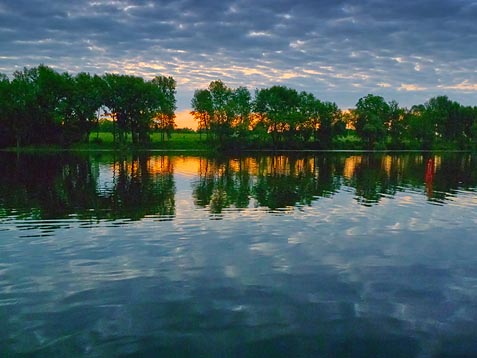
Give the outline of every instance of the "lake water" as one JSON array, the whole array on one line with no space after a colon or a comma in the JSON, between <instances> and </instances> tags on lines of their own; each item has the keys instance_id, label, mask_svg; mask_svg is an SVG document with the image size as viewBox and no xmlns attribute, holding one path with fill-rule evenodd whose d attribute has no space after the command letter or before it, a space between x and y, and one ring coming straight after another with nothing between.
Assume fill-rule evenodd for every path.
<instances>
[{"instance_id":1,"label":"lake water","mask_svg":"<svg viewBox=\"0 0 477 358\"><path fill-rule=\"evenodd\" d=\"M105 153L94 155L19 155L0 152L0 357L69 357L379 357L477 357L477 156L468 154L362 154L356 153L265 155L219 158L146 154L120 157Z\"/></svg>"}]
</instances>

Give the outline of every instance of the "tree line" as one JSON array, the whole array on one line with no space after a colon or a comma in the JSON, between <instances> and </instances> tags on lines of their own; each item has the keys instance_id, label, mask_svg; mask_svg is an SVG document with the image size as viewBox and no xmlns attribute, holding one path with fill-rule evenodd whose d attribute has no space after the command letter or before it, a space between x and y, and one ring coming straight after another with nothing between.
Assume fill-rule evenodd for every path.
<instances>
[{"instance_id":1,"label":"tree line","mask_svg":"<svg viewBox=\"0 0 477 358\"><path fill-rule=\"evenodd\" d=\"M396 101L387 102L383 97L371 94L359 99L354 109L344 111L339 109L336 103L320 100L311 93L303 92L284 86L276 86L255 90L254 97L245 87L229 88L222 81L218 80L210 83L207 89L199 89L195 91L191 104L193 109L191 113L198 122L198 128L210 139L222 146L232 145L257 147L258 144L273 148L310 149L331 149L335 148L372 149L431 149L436 148L459 149L469 149L475 146L477 139L477 107L464 106L444 96L435 97L423 104L413 106L409 109L401 107Z\"/></svg>"},{"instance_id":2,"label":"tree line","mask_svg":"<svg viewBox=\"0 0 477 358\"><path fill-rule=\"evenodd\" d=\"M220 80L210 82L208 88L196 90L191 100L192 114L197 123L200 136L217 148L234 149L461 149L475 149L477 141L477 107L464 106L444 96L433 97L425 103L406 108L402 107L395 101L386 101L383 97L371 94L359 99L354 109L342 111L335 103L318 99L311 93L279 85L255 90L254 94L245 87L230 88ZM124 146L128 140L134 145L145 146L150 142L150 133L156 129L169 136L175 125L176 95L176 82L172 77L158 76L148 81L137 76L108 73L100 76L82 72L75 75L60 73L44 65L14 72L11 80L6 74L0 74L0 147L5 147L53 144L64 146L88 141L93 130L98 128L100 117L106 115L111 121L110 129L118 146Z\"/></svg>"},{"instance_id":3,"label":"tree line","mask_svg":"<svg viewBox=\"0 0 477 358\"><path fill-rule=\"evenodd\" d=\"M176 82L172 77L158 76L147 82L142 77L109 73L100 76L82 72L74 76L68 73L59 73L44 65L36 67L14 72L11 80L4 74L0 74L0 147L56 144L67 145L79 142L88 142L91 131L98 125L100 116L107 115L113 122L114 140L120 145L124 144L128 134L134 144L146 144L149 140L149 133L152 128L159 128L166 132L173 129L176 106Z\"/></svg>"}]
</instances>

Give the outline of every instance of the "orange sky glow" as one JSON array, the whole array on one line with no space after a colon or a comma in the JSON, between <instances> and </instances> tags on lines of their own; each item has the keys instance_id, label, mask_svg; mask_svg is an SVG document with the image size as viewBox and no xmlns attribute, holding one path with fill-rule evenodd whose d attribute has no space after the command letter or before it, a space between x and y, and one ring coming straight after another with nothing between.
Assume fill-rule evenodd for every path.
<instances>
[{"instance_id":1,"label":"orange sky glow","mask_svg":"<svg viewBox=\"0 0 477 358\"><path fill-rule=\"evenodd\" d=\"M196 130L197 128L197 123L194 119L190 113L191 109L187 109L180 111L176 112L176 116L175 121L177 128L190 128Z\"/></svg>"}]
</instances>

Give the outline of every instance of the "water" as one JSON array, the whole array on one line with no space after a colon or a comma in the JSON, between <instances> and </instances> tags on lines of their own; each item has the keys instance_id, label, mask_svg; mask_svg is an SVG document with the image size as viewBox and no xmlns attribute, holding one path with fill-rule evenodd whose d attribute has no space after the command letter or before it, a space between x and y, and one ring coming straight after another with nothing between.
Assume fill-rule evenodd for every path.
<instances>
[{"instance_id":1,"label":"water","mask_svg":"<svg viewBox=\"0 0 477 358\"><path fill-rule=\"evenodd\" d=\"M477 357L477 158L469 154L304 154L226 158L148 155L116 157L109 153L86 156L58 155L20 155L0 153L0 357L102 357L107 356L208 357Z\"/></svg>"}]
</instances>

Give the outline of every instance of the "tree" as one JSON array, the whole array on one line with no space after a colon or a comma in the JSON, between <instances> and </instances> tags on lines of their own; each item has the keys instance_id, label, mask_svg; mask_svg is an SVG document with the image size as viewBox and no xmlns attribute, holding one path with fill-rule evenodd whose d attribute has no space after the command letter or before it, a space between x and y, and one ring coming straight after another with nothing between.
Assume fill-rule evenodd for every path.
<instances>
[{"instance_id":1,"label":"tree","mask_svg":"<svg viewBox=\"0 0 477 358\"><path fill-rule=\"evenodd\" d=\"M386 124L391 141L391 149L400 149L402 146L402 140L404 135L405 129L405 124L404 120L405 114L405 110L399 107L398 103L395 101L391 101L389 104L389 112L388 121Z\"/></svg>"},{"instance_id":2,"label":"tree","mask_svg":"<svg viewBox=\"0 0 477 358\"><path fill-rule=\"evenodd\" d=\"M244 138L248 132L250 128L251 101L251 95L248 89L244 87L239 87L233 90L230 100L230 111L234 117L232 125L235 130L237 134L240 138Z\"/></svg>"},{"instance_id":3,"label":"tree","mask_svg":"<svg viewBox=\"0 0 477 358\"><path fill-rule=\"evenodd\" d=\"M318 132L320 125L320 111L321 101L315 98L313 94L305 92L301 92L299 96L299 111L302 117L301 124L299 130L303 140L306 142L313 136L315 141L315 145L318 145Z\"/></svg>"},{"instance_id":4,"label":"tree","mask_svg":"<svg viewBox=\"0 0 477 358\"><path fill-rule=\"evenodd\" d=\"M128 88L127 83L128 77L117 74L108 73L103 76L103 78L106 84L104 93L103 94L103 102L111 112L112 119L115 124L114 129L114 140L118 142L121 145L125 144L128 120L127 103L131 92Z\"/></svg>"},{"instance_id":5,"label":"tree","mask_svg":"<svg viewBox=\"0 0 477 358\"><path fill-rule=\"evenodd\" d=\"M465 148L467 144L470 133L470 129L473 118L472 112L467 110L457 102L452 101L446 96L440 96L432 98L424 104L415 106L411 109L412 114L410 120L409 130L413 138L417 139L421 144L422 148L429 149L433 147L436 143L445 143L454 147Z\"/></svg>"},{"instance_id":6,"label":"tree","mask_svg":"<svg viewBox=\"0 0 477 358\"><path fill-rule=\"evenodd\" d=\"M102 95L105 89L105 83L103 79L96 75L93 76L88 73L81 72L74 77L66 76L69 83L68 89L68 95L65 101L62 109L63 121L63 142L69 143L81 141L86 143L89 139L89 136L93 127L98 125L98 117L97 112L103 104L103 99Z\"/></svg>"},{"instance_id":7,"label":"tree","mask_svg":"<svg viewBox=\"0 0 477 358\"><path fill-rule=\"evenodd\" d=\"M154 120L161 132L162 136L162 141L164 141L164 136L166 133L169 138L175 126L175 124L176 96L176 81L171 77L161 76L157 76L152 79L151 83L155 88L157 92L155 99L157 100L156 104Z\"/></svg>"},{"instance_id":8,"label":"tree","mask_svg":"<svg viewBox=\"0 0 477 358\"><path fill-rule=\"evenodd\" d=\"M65 100L67 91L67 83L64 76L59 74L47 66L41 65L37 67L29 69L25 68L21 71L17 71L13 74L13 78L10 89L11 97L11 102L12 128L18 148L21 145L54 143L58 142L61 132L61 103Z\"/></svg>"},{"instance_id":9,"label":"tree","mask_svg":"<svg viewBox=\"0 0 477 358\"><path fill-rule=\"evenodd\" d=\"M220 147L230 146L232 138L244 138L250 126L251 98L250 92L244 87L240 87L236 89L229 88L221 80L211 81L207 89L196 90L192 99L191 104L193 109L191 113L198 122L199 131L205 130L207 134L207 138L216 141Z\"/></svg>"},{"instance_id":10,"label":"tree","mask_svg":"<svg viewBox=\"0 0 477 358\"><path fill-rule=\"evenodd\" d=\"M234 116L232 112L232 107L231 102L233 90L228 87L220 80L210 82L208 89L211 97L213 113L211 119L211 130L215 138L222 147L225 143L225 138L230 136Z\"/></svg>"},{"instance_id":11,"label":"tree","mask_svg":"<svg viewBox=\"0 0 477 358\"><path fill-rule=\"evenodd\" d=\"M159 105L158 99L157 86L150 82L145 82L143 78L134 76L111 74L107 74L103 77L106 83L106 89L104 97L104 104L111 110L113 118L116 123L117 131L115 134L120 145L124 145L126 141L126 133L130 132L133 145L140 144L146 144L149 139L149 133L153 117L157 112Z\"/></svg>"},{"instance_id":12,"label":"tree","mask_svg":"<svg viewBox=\"0 0 477 358\"><path fill-rule=\"evenodd\" d=\"M390 108L383 97L369 94L367 96L359 99L356 105L356 114L357 116L355 125L357 133L363 141L368 149L372 149L375 148L378 142L384 145L386 132L386 122L388 122Z\"/></svg>"},{"instance_id":13,"label":"tree","mask_svg":"<svg viewBox=\"0 0 477 358\"><path fill-rule=\"evenodd\" d=\"M299 111L300 99L298 92L296 90L282 86L274 86L270 88L257 90L255 95L254 110L260 117L261 121L271 134L273 143L276 148L286 137L289 143L296 133L301 116Z\"/></svg>"},{"instance_id":14,"label":"tree","mask_svg":"<svg viewBox=\"0 0 477 358\"><path fill-rule=\"evenodd\" d=\"M210 128L210 122L213 115L213 107L212 98L210 92L206 88L201 90L196 90L193 97L191 101L192 110L191 113L198 122L198 129L201 137L202 131L205 131L208 139Z\"/></svg>"},{"instance_id":15,"label":"tree","mask_svg":"<svg viewBox=\"0 0 477 358\"><path fill-rule=\"evenodd\" d=\"M473 120L471 125L470 126L469 131L470 145L473 150L477 150L477 107L473 107L472 109L473 115Z\"/></svg>"},{"instance_id":16,"label":"tree","mask_svg":"<svg viewBox=\"0 0 477 358\"><path fill-rule=\"evenodd\" d=\"M420 148L423 149L430 149L434 141L436 134L436 128L432 118L426 110L426 106L421 104L422 105L416 105L412 107L407 117L408 128L408 132L411 139L417 141Z\"/></svg>"},{"instance_id":17,"label":"tree","mask_svg":"<svg viewBox=\"0 0 477 358\"><path fill-rule=\"evenodd\" d=\"M10 145L14 145L14 135L12 125L12 116L11 112L12 110L11 106L12 102L12 87L9 78L4 74L0 72L0 147L5 147Z\"/></svg>"},{"instance_id":18,"label":"tree","mask_svg":"<svg viewBox=\"0 0 477 358\"><path fill-rule=\"evenodd\" d=\"M319 127L317 133L317 138L320 144L321 148L325 149L329 149L331 147L332 139L336 133L340 133L343 129L343 125L341 121L341 112L336 104L332 102L320 102L319 107L319 119L320 117Z\"/></svg>"},{"instance_id":19,"label":"tree","mask_svg":"<svg viewBox=\"0 0 477 358\"><path fill-rule=\"evenodd\" d=\"M114 125L114 136L120 144L125 144L127 132L131 134L133 144L144 144L148 142L152 119L161 116L163 128L169 131L174 127L174 112L176 108L175 89L176 83L172 77L156 76L152 81L145 81L142 77L113 74L106 74L101 77L87 73L80 73L75 76L65 73L59 73L44 65L33 68L25 68L14 73L12 81L0 73L0 122L3 126L0 130L0 146L11 145L15 142L17 146L55 143L64 145L80 141L87 141L94 125L98 125L98 111L102 108L111 111Z\"/></svg>"}]
</instances>

